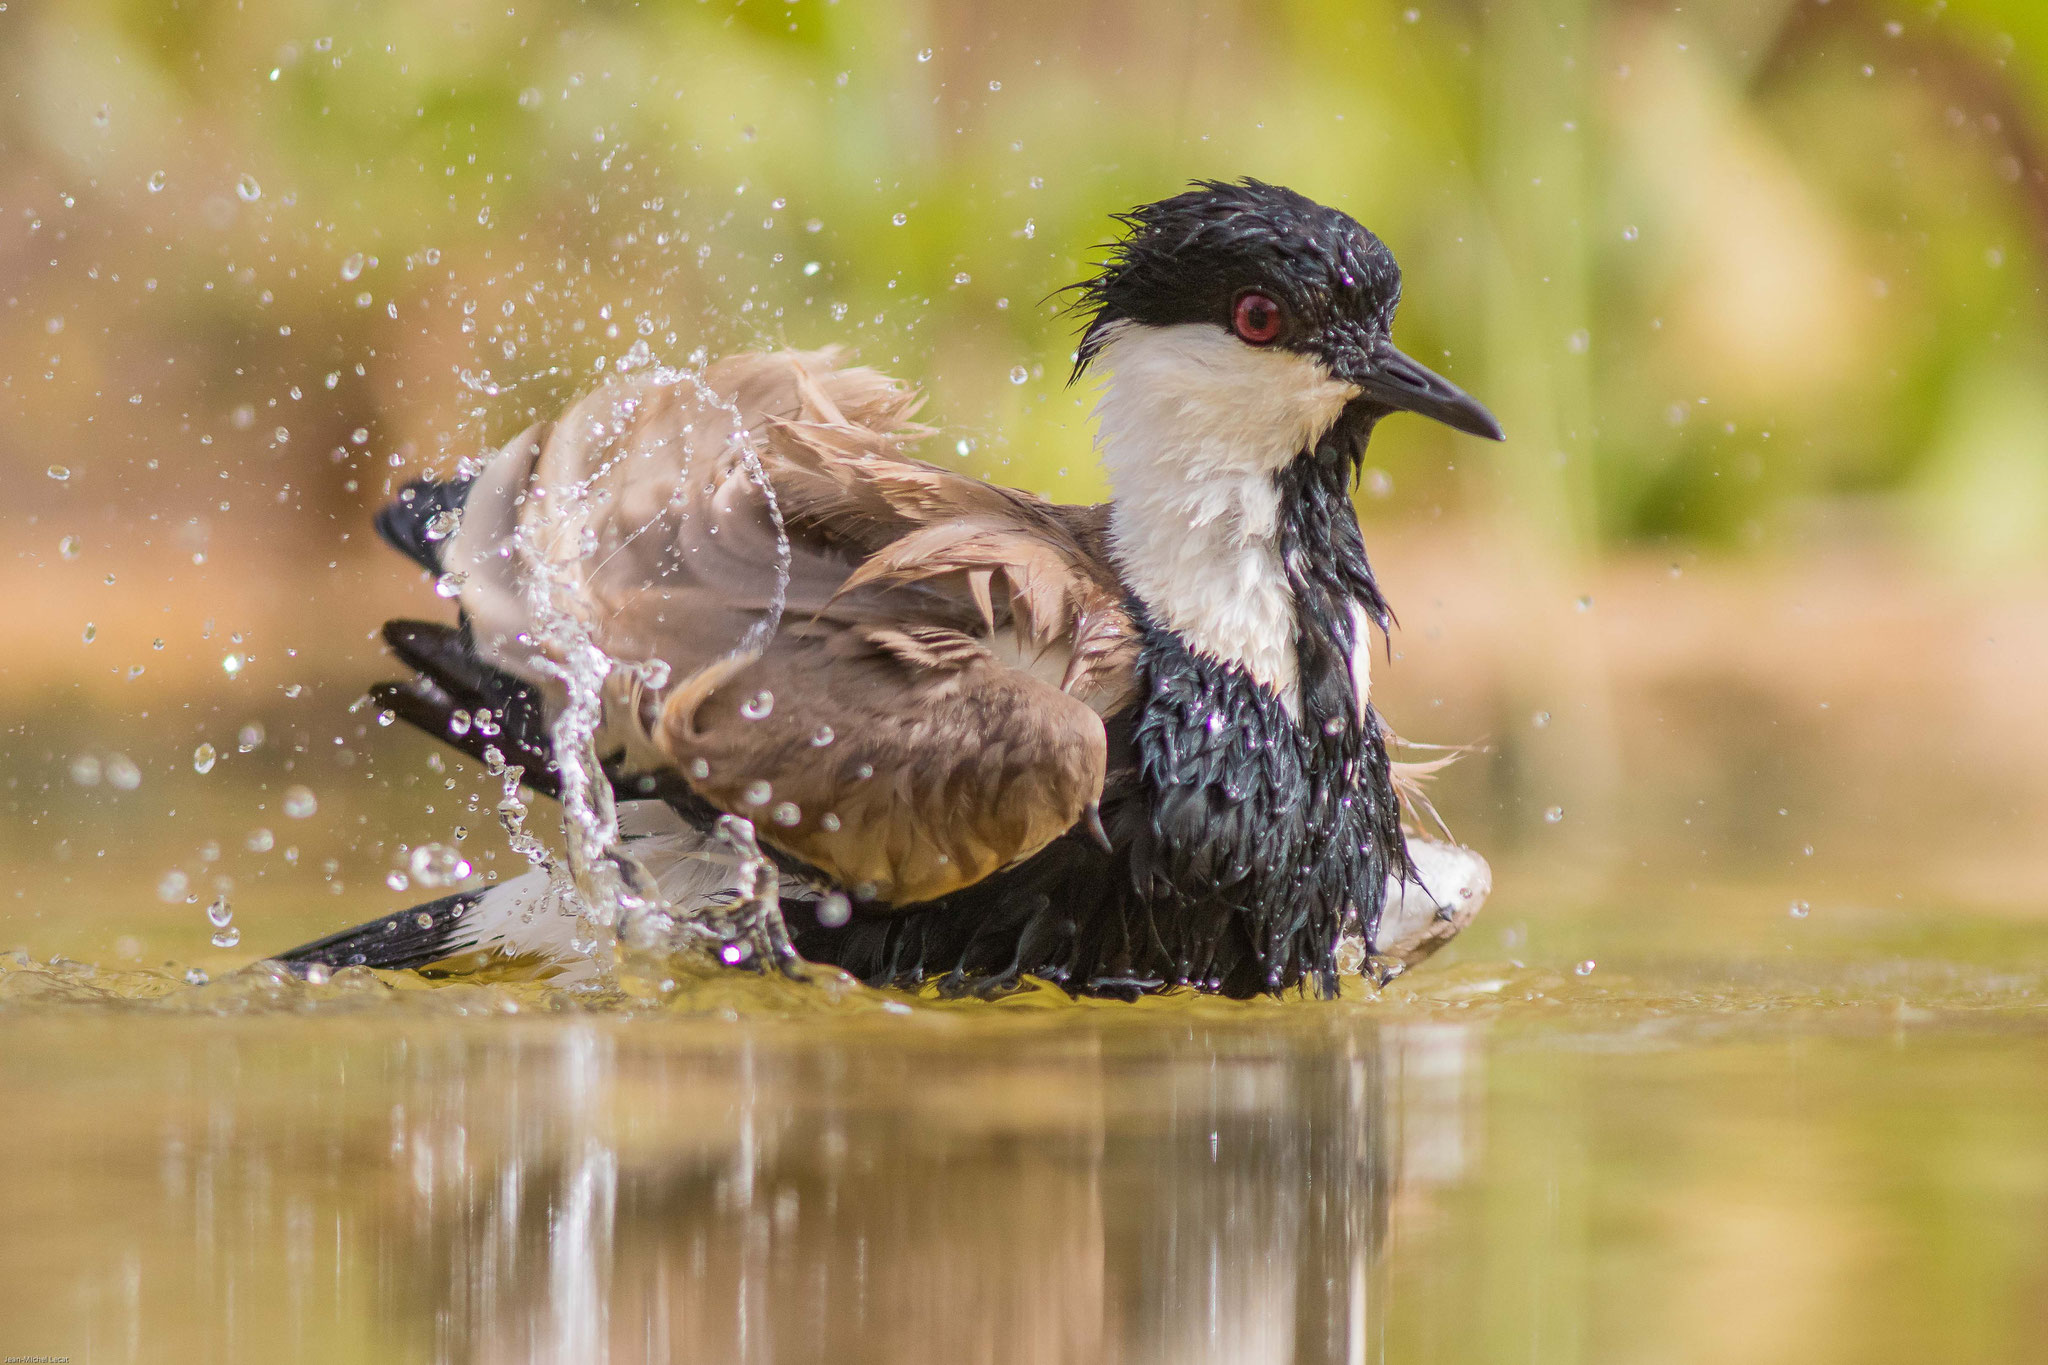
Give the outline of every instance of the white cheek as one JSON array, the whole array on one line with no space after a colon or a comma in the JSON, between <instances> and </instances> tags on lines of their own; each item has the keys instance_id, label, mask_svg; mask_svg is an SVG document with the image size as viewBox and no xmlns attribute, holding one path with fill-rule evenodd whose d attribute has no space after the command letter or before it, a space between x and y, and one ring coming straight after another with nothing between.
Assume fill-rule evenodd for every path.
<instances>
[{"instance_id":1,"label":"white cheek","mask_svg":"<svg viewBox=\"0 0 2048 1365\"><path fill-rule=\"evenodd\" d=\"M1149 327L1126 323L1113 328L1097 362L1114 375L1096 409L1106 452L1126 443L1142 447L1144 457L1174 462L1190 477L1201 478L1227 471L1276 473L1323 434L1358 390L1332 377L1322 361L1289 350L1251 346L1220 327L1202 324Z\"/></svg>"},{"instance_id":2,"label":"white cheek","mask_svg":"<svg viewBox=\"0 0 2048 1365\"><path fill-rule=\"evenodd\" d=\"M1357 390L1332 378L1320 361L1288 351L1252 347L1216 326L1194 325L1154 328L1121 323L1101 351L1100 362L1111 374L1097 407L1099 447L1114 490L1111 533L1117 565L1134 592L1162 624L1182 635L1196 650L1241 666L1276 692L1292 710L1298 703L1294 602L1277 549L1280 507L1275 475L1322 436Z\"/></svg>"}]
</instances>

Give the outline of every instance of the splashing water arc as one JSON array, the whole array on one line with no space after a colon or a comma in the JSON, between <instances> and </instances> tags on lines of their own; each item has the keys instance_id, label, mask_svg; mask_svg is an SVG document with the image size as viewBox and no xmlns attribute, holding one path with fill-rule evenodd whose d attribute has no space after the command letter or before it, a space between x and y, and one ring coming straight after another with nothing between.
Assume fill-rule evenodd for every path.
<instances>
[{"instance_id":1,"label":"splashing water arc","mask_svg":"<svg viewBox=\"0 0 2048 1365\"><path fill-rule=\"evenodd\" d=\"M599 744L608 721L682 681L660 657L619 658L600 644L598 610L587 590L588 578L622 545L654 529L659 509L609 545L592 529L609 495L602 482L628 456L623 448L607 451L583 479L543 483L533 501L540 510L514 524L508 549L518 568L534 669L560 685L563 697L550 728L560 786L566 868L525 827L527 808L519 790L523 770L492 749L491 772L505 784L498 815L516 851L550 876L550 899L580 922L574 942L607 972L644 953L656 959L691 947L717 951L741 937L740 924L728 917L670 906L652 876L621 839L618 813ZM758 656L780 627L791 573L791 548L780 507L743 417L730 401L707 385L700 370L659 366L646 370L631 389L613 383L600 392L610 409L597 435L608 449L625 437L647 386L691 389L702 414L719 414L732 424L723 453L735 454L765 506L776 540L776 580L766 608L714 667L743 664ZM775 887L774 868L758 853L750 821L727 816L719 835L739 863L735 882L744 889ZM617 368L629 374L646 350L638 346ZM699 472L686 464L678 485Z\"/></svg>"}]
</instances>

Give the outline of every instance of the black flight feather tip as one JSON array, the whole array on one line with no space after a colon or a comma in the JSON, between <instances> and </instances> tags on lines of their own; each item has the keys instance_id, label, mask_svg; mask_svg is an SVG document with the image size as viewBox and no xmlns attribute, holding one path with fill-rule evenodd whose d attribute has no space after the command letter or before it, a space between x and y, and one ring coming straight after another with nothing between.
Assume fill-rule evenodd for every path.
<instances>
[{"instance_id":1,"label":"black flight feather tip","mask_svg":"<svg viewBox=\"0 0 2048 1365\"><path fill-rule=\"evenodd\" d=\"M396 499L379 510L374 522L380 537L419 566L436 576L444 571L443 556L448 539L448 531L460 514L473 480L467 479L437 480L423 477L404 486Z\"/></svg>"}]
</instances>

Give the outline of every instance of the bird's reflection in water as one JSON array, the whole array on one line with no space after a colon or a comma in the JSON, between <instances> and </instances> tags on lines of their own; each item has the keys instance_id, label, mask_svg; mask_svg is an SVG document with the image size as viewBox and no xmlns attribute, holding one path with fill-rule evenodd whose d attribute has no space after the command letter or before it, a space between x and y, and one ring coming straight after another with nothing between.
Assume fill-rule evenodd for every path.
<instances>
[{"instance_id":1,"label":"bird's reflection in water","mask_svg":"<svg viewBox=\"0 0 2048 1365\"><path fill-rule=\"evenodd\" d=\"M629 1033L590 1029L467 1058L468 1087L437 1085L427 1058L410 1079L427 1106L397 1118L392 1153L410 1188L385 1204L377 1279L404 1292L384 1305L390 1331L433 1334L436 1358L463 1361L1225 1361L1241 1363L1376 1359L1377 1259L1394 1207L1415 1187L1455 1178L1469 1156L1464 1090L1472 1051L1457 1028L1370 1028L1353 1021L1307 1043L1296 1029L1270 1042L1243 1028L1050 1037L1002 1046L735 1043L709 1051L649 1047Z\"/></svg>"}]
</instances>

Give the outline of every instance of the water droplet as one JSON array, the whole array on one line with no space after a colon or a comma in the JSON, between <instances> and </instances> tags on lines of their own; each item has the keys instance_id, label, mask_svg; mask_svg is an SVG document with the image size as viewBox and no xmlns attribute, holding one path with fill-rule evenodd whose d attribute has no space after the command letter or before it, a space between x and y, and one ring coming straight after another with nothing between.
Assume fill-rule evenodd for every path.
<instances>
[{"instance_id":1,"label":"water droplet","mask_svg":"<svg viewBox=\"0 0 2048 1365\"><path fill-rule=\"evenodd\" d=\"M245 846L250 852L262 853L270 851L274 848L274 836L268 828L258 828L250 833L245 840Z\"/></svg>"},{"instance_id":2,"label":"water droplet","mask_svg":"<svg viewBox=\"0 0 2048 1365\"><path fill-rule=\"evenodd\" d=\"M96 637L96 625L91 622L87 622L84 627L82 633L82 640L86 643L91 643Z\"/></svg>"},{"instance_id":3,"label":"water droplet","mask_svg":"<svg viewBox=\"0 0 2048 1365\"><path fill-rule=\"evenodd\" d=\"M523 109L531 110L539 108L544 100L543 92L537 87L529 87L521 91L518 97L518 105Z\"/></svg>"},{"instance_id":4,"label":"water droplet","mask_svg":"<svg viewBox=\"0 0 2048 1365\"><path fill-rule=\"evenodd\" d=\"M1586 612L1592 609L1593 603L1593 598L1589 595L1585 595L1578 598L1575 603L1576 609L1581 612Z\"/></svg>"},{"instance_id":5,"label":"water droplet","mask_svg":"<svg viewBox=\"0 0 2048 1365\"><path fill-rule=\"evenodd\" d=\"M208 922L216 928L228 926L232 919L232 910L225 896L215 898L207 907L205 912Z\"/></svg>"},{"instance_id":6,"label":"water droplet","mask_svg":"<svg viewBox=\"0 0 2048 1365\"><path fill-rule=\"evenodd\" d=\"M1564 817L1563 807L1554 805L1545 810L1544 817L1545 821L1554 824L1560 822Z\"/></svg>"},{"instance_id":7,"label":"water droplet","mask_svg":"<svg viewBox=\"0 0 2048 1365\"><path fill-rule=\"evenodd\" d=\"M67 466L52 463L46 470L47 476L52 480L60 482L68 481L71 476L71 471Z\"/></svg>"},{"instance_id":8,"label":"water droplet","mask_svg":"<svg viewBox=\"0 0 2048 1365\"><path fill-rule=\"evenodd\" d=\"M707 760L701 758L693 759L690 765L690 774L692 778L700 781L708 778L711 772L711 768Z\"/></svg>"},{"instance_id":9,"label":"water droplet","mask_svg":"<svg viewBox=\"0 0 2048 1365\"><path fill-rule=\"evenodd\" d=\"M363 252L353 252L343 260L340 267L340 278L346 282L352 282L359 278L365 268L366 258Z\"/></svg>"},{"instance_id":10,"label":"water droplet","mask_svg":"<svg viewBox=\"0 0 2048 1365\"><path fill-rule=\"evenodd\" d=\"M252 175L245 173L239 177L236 186L236 192L239 198L245 202L253 203L261 197L262 190L259 183Z\"/></svg>"},{"instance_id":11,"label":"water droplet","mask_svg":"<svg viewBox=\"0 0 2048 1365\"><path fill-rule=\"evenodd\" d=\"M458 736L467 734L472 727L472 718L466 710L456 709L450 713L447 721L446 728L451 735Z\"/></svg>"},{"instance_id":12,"label":"water droplet","mask_svg":"<svg viewBox=\"0 0 2048 1365\"><path fill-rule=\"evenodd\" d=\"M752 953L751 945L742 940L725 944L719 950L720 959L728 965L736 965L746 960Z\"/></svg>"},{"instance_id":13,"label":"water droplet","mask_svg":"<svg viewBox=\"0 0 2048 1365\"><path fill-rule=\"evenodd\" d=\"M287 817L295 819L305 819L316 813L318 806L316 795L311 789L303 785L293 785L284 792L281 803L281 809Z\"/></svg>"},{"instance_id":14,"label":"water droplet","mask_svg":"<svg viewBox=\"0 0 2048 1365\"><path fill-rule=\"evenodd\" d=\"M756 780L747 784L742 794L743 803L751 807L765 805L773 796L771 784L763 780Z\"/></svg>"},{"instance_id":15,"label":"water droplet","mask_svg":"<svg viewBox=\"0 0 2048 1365\"><path fill-rule=\"evenodd\" d=\"M455 848L436 842L421 845L413 850L408 861L413 880L422 887L436 887L453 884L467 878L473 869Z\"/></svg>"},{"instance_id":16,"label":"water droplet","mask_svg":"<svg viewBox=\"0 0 2048 1365\"><path fill-rule=\"evenodd\" d=\"M899 211L892 215L892 224L899 226L907 224L907 213Z\"/></svg>"},{"instance_id":17,"label":"water droplet","mask_svg":"<svg viewBox=\"0 0 2048 1365\"><path fill-rule=\"evenodd\" d=\"M151 648L155 651L162 651L165 647L165 642L160 636L152 639L151 644Z\"/></svg>"},{"instance_id":18,"label":"water droplet","mask_svg":"<svg viewBox=\"0 0 2048 1365\"><path fill-rule=\"evenodd\" d=\"M193 756L193 766L195 771L202 775L209 773L214 768L217 758L217 753L213 745L203 742L196 747Z\"/></svg>"},{"instance_id":19,"label":"water droplet","mask_svg":"<svg viewBox=\"0 0 2048 1365\"><path fill-rule=\"evenodd\" d=\"M327 984L331 976L331 970L327 963L313 962L305 965L304 970L304 979L307 984L315 986Z\"/></svg>"},{"instance_id":20,"label":"water droplet","mask_svg":"<svg viewBox=\"0 0 2048 1365\"><path fill-rule=\"evenodd\" d=\"M159 170L152 173L148 178L146 185L150 193L157 193L163 190L167 182L167 177L165 171Z\"/></svg>"},{"instance_id":21,"label":"water droplet","mask_svg":"<svg viewBox=\"0 0 2048 1365\"><path fill-rule=\"evenodd\" d=\"M210 942L217 948L231 948L236 946L240 939L240 931L238 927L233 925L228 926L218 930L211 936Z\"/></svg>"},{"instance_id":22,"label":"water droplet","mask_svg":"<svg viewBox=\"0 0 2048 1365\"><path fill-rule=\"evenodd\" d=\"M957 272L953 278L953 283L959 286L963 286L971 283L971 277L969 273L963 271Z\"/></svg>"},{"instance_id":23,"label":"water droplet","mask_svg":"<svg viewBox=\"0 0 2048 1365\"><path fill-rule=\"evenodd\" d=\"M1547 728L1551 721L1551 715L1548 711L1540 710L1532 714L1531 722L1533 727L1537 729Z\"/></svg>"},{"instance_id":24,"label":"water droplet","mask_svg":"<svg viewBox=\"0 0 2048 1365\"><path fill-rule=\"evenodd\" d=\"M238 751L244 753L252 752L262 744L266 736L265 726L258 722L251 722L242 726L238 732L237 743Z\"/></svg>"},{"instance_id":25,"label":"water droplet","mask_svg":"<svg viewBox=\"0 0 2048 1365\"><path fill-rule=\"evenodd\" d=\"M189 879L182 870L172 869L164 874L157 885L157 894L160 900L169 903L181 901L189 892Z\"/></svg>"},{"instance_id":26,"label":"water droplet","mask_svg":"<svg viewBox=\"0 0 2048 1365\"><path fill-rule=\"evenodd\" d=\"M1809 903L1803 900L1794 900L1789 907L1789 913L1792 918L1803 919L1807 917L1810 911Z\"/></svg>"},{"instance_id":27,"label":"water droplet","mask_svg":"<svg viewBox=\"0 0 2048 1365\"><path fill-rule=\"evenodd\" d=\"M770 816L775 824L786 827L793 827L801 822L801 811L796 803L786 801L776 804Z\"/></svg>"},{"instance_id":28,"label":"water droplet","mask_svg":"<svg viewBox=\"0 0 2048 1365\"><path fill-rule=\"evenodd\" d=\"M88 753L73 757L69 765L70 776L77 785L88 787L97 786L101 780L102 774L101 764L98 758Z\"/></svg>"},{"instance_id":29,"label":"water droplet","mask_svg":"<svg viewBox=\"0 0 2048 1365\"><path fill-rule=\"evenodd\" d=\"M811 737L810 742L814 747L826 747L832 744L836 737L835 732L829 724L821 724Z\"/></svg>"},{"instance_id":30,"label":"water droplet","mask_svg":"<svg viewBox=\"0 0 2048 1365\"><path fill-rule=\"evenodd\" d=\"M1622 233L1623 240L1631 242L1636 241L1640 235L1639 230L1636 226L1631 225L1623 228Z\"/></svg>"},{"instance_id":31,"label":"water droplet","mask_svg":"<svg viewBox=\"0 0 2048 1365\"><path fill-rule=\"evenodd\" d=\"M916 60L920 63L927 63L932 60L934 53L932 48L925 48L918 51Z\"/></svg>"},{"instance_id":32,"label":"water droplet","mask_svg":"<svg viewBox=\"0 0 2048 1365\"><path fill-rule=\"evenodd\" d=\"M1575 971L1577 975L1583 977L1591 975L1595 971L1597 964L1595 960L1587 959L1577 964Z\"/></svg>"},{"instance_id":33,"label":"water droplet","mask_svg":"<svg viewBox=\"0 0 2048 1365\"><path fill-rule=\"evenodd\" d=\"M819 819L820 828L827 832L837 832L842 826L841 819L835 813L825 812Z\"/></svg>"},{"instance_id":34,"label":"water droplet","mask_svg":"<svg viewBox=\"0 0 2048 1365\"><path fill-rule=\"evenodd\" d=\"M194 967L187 970L184 975L184 979L188 985L201 986L208 984L210 978L202 968Z\"/></svg>"},{"instance_id":35,"label":"water droplet","mask_svg":"<svg viewBox=\"0 0 2048 1365\"><path fill-rule=\"evenodd\" d=\"M408 889L410 884L409 879L405 873L394 869L385 877L385 883L389 889L395 892L402 892Z\"/></svg>"},{"instance_id":36,"label":"water droplet","mask_svg":"<svg viewBox=\"0 0 2048 1365\"><path fill-rule=\"evenodd\" d=\"M1009 381L1014 385L1024 385L1030 377L1026 367L1020 365L1012 368L1009 372Z\"/></svg>"},{"instance_id":37,"label":"water droplet","mask_svg":"<svg viewBox=\"0 0 2048 1365\"><path fill-rule=\"evenodd\" d=\"M244 659L239 654L228 654L223 657L221 665L223 671L231 677L238 675L244 665Z\"/></svg>"},{"instance_id":38,"label":"water droplet","mask_svg":"<svg viewBox=\"0 0 2048 1365\"><path fill-rule=\"evenodd\" d=\"M844 926L851 918L851 901L841 892L833 891L824 896L816 908L816 919L821 926L832 928Z\"/></svg>"},{"instance_id":39,"label":"water droplet","mask_svg":"<svg viewBox=\"0 0 2048 1365\"><path fill-rule=\"evenodd\" d=\"M67 561L77 559L82 551L82 543L79 537L75 535L67 535L60 540L59 549L60 556Z\"/></svg>"},{"instance_id":40,"label":"water droplet","mask_svg":"<svg viewBox=\"0 0 2048 1365\"><path fill-rule=\"evenodd\" d=\"M821 263L816 261L805 262L802 268L802 274L807 277L812 277L818 274L821 268Z\"/></svg>"},{"instance_id":41,"label":"water droplet","mask_svg":"<svg viewBox=\"0 0 2048 1365\"><path fill-rule=\"evenodd\" d=\"M1345 724L1344 720L1338 716L1333 716L1325 721L1322 728L1325 734L1334 736L1342 732Z\"/></svg>"},{"instance_id":42,"label":"water droplet","mask_svg":"<svg viewBox=\"0 0 2048 1365\"><path fill-rule=\"evenodd\" d=\"M118 790L129 791L135 790L141 785L142 775L138 766L126 754L116 753L106 759L104 769L107 781Z\"/></svg>"},{"instance_id":43,"label":"water droplet","mask_svg":"<svg viewBox=\"0 0 2048 1365\"><path fill-rule=\"evenodd\" d=\"M743 702L739 708L741 716L749 720L759 720L767 717L773 710L774 698L771 691L764 689Z\"/></svg>"}]
</instances>

